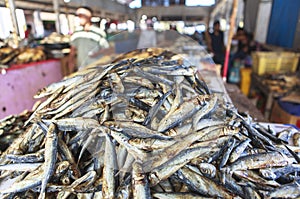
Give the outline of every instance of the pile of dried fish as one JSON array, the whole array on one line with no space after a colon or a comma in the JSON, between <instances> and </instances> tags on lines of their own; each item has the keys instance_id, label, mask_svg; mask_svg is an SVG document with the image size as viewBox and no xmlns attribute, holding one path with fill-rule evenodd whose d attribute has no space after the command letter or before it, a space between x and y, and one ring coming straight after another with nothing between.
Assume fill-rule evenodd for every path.
<instances>
[{"instance_id":1,"label":"pile of dried fish","mask_svg":"<svg viewBox=\"0 0 300 199\"><path fill-rule=\"evenodd\" d=\"M25 132L19 137L2 153L0 161L1 181L6 183L6 188L0 187L1 198L153 198L296 198L300 195L298 170L300 170L298 153L300 149L299 142L300 134L286 130L278 134L251 121L251 117L243 117L229 104L224 104L221 96L211 93L204 82L196 74L196 69L171 52L160 49L145 49L132 52L105 66L93 66L73 74L61 81L50 85L36 94L36 98L47 97L35 110L28 120ZM291 135L295 139L294 143L289 143ZM149 54L141 58L138 54Z\"/></svg>"},{"instance_id":2,"label":"pile of dried fish","mask_svg":"<svg viewBox=\"0 0 300 199\"><path fill-rule=\"evenodd\" d=\"M22 52L17 55L13 61L14 64L21 64L46 60L46 55L43 49L39 47L35 47L37 48L25 48Z\"/></svg>"},{"instance_id":3,"label":"pile of dried fish","mask_svg":"<svg viewBox=\"0 0 300 199\"><path fill-rule=\"evenodd\" d=\"M10 64L15 57L21 52L21 49L19 48L15 49L11 47L3 47L5 48L0 48L0 64L2 65L6 65Z\"/></svg>"},{"instance_id":4,"label":"pile of dried fish","mask_svg":"<svg viewBox=\"0 0 300 199\"><path fill-rule=\"evenodd\" d=\"M46 55L42 48L37 47L35 48L24 47L18 48L7 47L3 48L0 48L0 65L5 65L10 66L14 64L25 64L25 63L41 61L46 59Z\"/></svg>"},{"instance_id":5,"label":"pile of dried fish","mask_svg":"<svg viewBox=\"0 0 300 199\"><path fill-rule=\"evenodd\" d=\"M265 74L258 77L264 86L268 87L268 90L269 88L271 92L276 92L274 93L284 95L300 87L300 80L299 75L298 75L294 73L292 74Z\"/></svg>"},{"instance_id":6,"label":"pile of dried fish","mask_svg":"<svg viewBox=\"0 0 300 199\"><path fill-rule=\"evenodd\" d=\"M25 123L28 119L32 112L28 111L24 111L24 112L17 115L11 115L4 118L0 120L0 153L6 149L20 134L24 133L24 125Z\"/></svg>"},{"instance_id":7,"label":"pile of dried fish","mask_svg":"<svg viewBox=\"0 0 300 199\"><path fill-rule=\"evenodd\" d=\"M40 42L42 44L54 44L65 43L69 43L70 41L70 35L66 35L58 34L57 32L53 32L48 36L43 38Z\"/></svg>"}]
</instances>

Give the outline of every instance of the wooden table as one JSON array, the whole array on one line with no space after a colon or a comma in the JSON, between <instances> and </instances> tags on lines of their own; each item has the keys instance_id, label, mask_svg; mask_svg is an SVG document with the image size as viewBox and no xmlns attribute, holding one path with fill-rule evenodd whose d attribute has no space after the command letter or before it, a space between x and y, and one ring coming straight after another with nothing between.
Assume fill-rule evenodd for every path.
<instances>
[{"instance_id":1,"label":"wooden table","mask_svg":"<svg viewBox=\"0 0 300 199\"><path fill-rule=\"evenodd\" d=\"M241 91L237 85L224 83L224 82L219 74L212 70L200 70L199 73L199 77L203 78L208 86L212 92L222 95L223 98L226 103L232 103L238 110L240 112L248 113L253 119L254 121L261 122L268 122L268 118L267 120L263 115L256 107Z\"/></svg>"},{"instance_id":2,"label":"wooden table","mask_svg":"<svg viewBox=\"0 0 300 199\"><path fill-rule=\"evenodd\" d=\"M258 90L264 97L265 95L265 104L264 113L263 113L265 118L270 119L270 117L274 101L283 95L283 93L274 92L268 85L263 82L264 79L263 76L260 76L254 73L252 73L251 76L251 84L250 89Z\"/></svg>"},{"instance_id":3,"label":"wooden table","mask_svg":"<svg viewBox=\"0 0 300 199\"><path fill-rule=\"evenodd\" d=\"M239 112L243 112L247 113L252 117L254 121L261 122L268 122L268 119L264 117L264 116L256 107L251 101L251 100L247 98L248 97L244 95L238 87L238 86L234 84L230 84L226 83L225 86L225 87L230 98L235 107L237 108Z\"/></svg>"}]
</instances>

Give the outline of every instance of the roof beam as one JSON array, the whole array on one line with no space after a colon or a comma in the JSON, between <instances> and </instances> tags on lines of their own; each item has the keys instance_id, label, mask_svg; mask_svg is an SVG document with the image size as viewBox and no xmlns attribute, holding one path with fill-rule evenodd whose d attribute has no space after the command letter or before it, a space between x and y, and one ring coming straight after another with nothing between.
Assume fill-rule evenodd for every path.
<instances>
[{"instance_id":1,"label":"roof beam","mask_svg":"<svg viewBox=\"0 0 300 199\"><path fill-rule=\"evenodd\" d=\"M80 5L84 5L88 6L92 8L95 16L105 18L109 18L117 20L120 19L124 19L126 20L130 18L129 16L133 15L135 11L131 9L127 6L113 1L103 0L90 0L86 1L86 4L82 4L80 0L73 0L69 3L59 3L59 9L60 13L75 14L76 10ZM15 0L15 8L30 11L35 11L37 10L45 12L49 12L54 13L53 0ZM6 7L4 0L0 0L0 6Z\"/></svg>"}]
</instances>

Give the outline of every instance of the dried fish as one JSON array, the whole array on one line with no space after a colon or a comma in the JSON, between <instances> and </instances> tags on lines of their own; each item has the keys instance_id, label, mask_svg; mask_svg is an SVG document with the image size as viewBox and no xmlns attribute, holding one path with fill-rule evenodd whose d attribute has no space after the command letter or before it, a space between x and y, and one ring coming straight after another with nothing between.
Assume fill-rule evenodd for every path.
<instances>
[{"instance_id":1,"label":"dried fish","mask_svg":"<svg viewBox=\"0 0 300 199\"><path fill-rule=\"evenodd\" d=\"M150 189L149 184L144 171L143 172L142 164L136 161L133 165L132 176L133 198L136 199L146 199L151 197Z\"/></svg>"},{"instance_id":2,"label":"dried fish","mask_svg":"<svg viewBox=\"0 0 300 199\"><path fill-rule=\"evenodd\" d=\"M160 48L147 48L129 52L107 65L92 65L42 89L34 96L38 98L46 97L45 101L37 104L33 111L20 121L15 115L0 121L0 143L1 147L0 164L0 198L7 198L123 198L295 198L300 196L298 184L300 177L299 156L299 132L293 132L289 129L279 133L273 132L252 121L250 116L243 116L230 104L225 104L220 94L214 93L209 89L194 66L183 60L181 56ZM2 188L1 183L10 183L6 189Z\"/></svg>"},{"instance_id":3,"label":"dried fish","mask_svg":"<svg viewBox=\"0 0 300 199\"><path fill-rule=\"evenodd\" d=\"M114 145L113 144L109 135L106 135L105 150L104 164L103 173L103 181L102 190L103 198L114 198L116 186L115 174L118 169L117 164L117 157Z\"/></svg>"},{"instance_id":4,"label":"dried fish","mask_svg":"<svg viewBox=\"0 0 300 199\"><path fill-rule=\"evenodd\" d=\"M300 133L294 133L293 136L293 142L294 146L296 146L300 147Z\"/></svg>"},{"instance_id":5,"label":"dried fish","mask_svg":"<svg viewBox=\"0 0 300 199\"><path fill-rule=\"evenodd\" d=\"M276 166L285 166L292 163L290 159L288 157L281 153L277 152L269 152L267 153L263 153L245 156L242 157L230 165L224 168L227 172L233 172L236 170L246 170L251 169L264 168Z\"/></svg>"},{"instance_id":6,"label":"dried fish","mask_svg":"<svg viewBox=\"0 0 300 199\"><path fill-rule=\"evenodd\" d=\"M52 122L49 126L49 128L46 135L45 150L45 162L43 168L43 173L44 171L43 178L41 184L41 188L40 192L39 199L45 198L45 192L47 184L54 171L55 167L56 160L57 156L57 145L58 141L57 134L57 129L55 124L53 123Z\"/></svg>"},{"instance_id":7,"label":"dried fish","mask_svg":"<svg viewBox=\"0 0 300 199\"><path fill-rule=\"evenodd\" d=\"M195 172L189 169L184 167L178 171L179 178L190 187L195 191L206 196L212 197L231 198L234 196L223 187L219 185L212 180L203 176L202 176Z\"/></svg>"}]
</instances>

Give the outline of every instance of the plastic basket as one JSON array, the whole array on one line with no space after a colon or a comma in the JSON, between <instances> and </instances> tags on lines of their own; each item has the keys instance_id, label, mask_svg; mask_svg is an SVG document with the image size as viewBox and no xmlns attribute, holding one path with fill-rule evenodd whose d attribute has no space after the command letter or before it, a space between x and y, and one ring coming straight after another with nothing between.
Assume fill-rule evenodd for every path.
<instances>
[{"instance_id":1,"label":"plastic basket","mask_svg":"<svg viewBox=\"0 0 300 199\"><path fill-rule=\"evenodd\" d=\"M257 73L258 75L262 75L268 73L276 73L295 72L296 70L300 55L299 53L287 52L254 52L252 53L253 65L253 72Z\"/></svg>"},{"instance_id":2,"label":"plastic basket","mask_svg":"<svg viewBox=\"0 0 300 199\"><path fill-rule=\"evenodd\" d=\"M281 57L280 70L278 71L287 72L295 72L297 69L299 59L300 55L300 53L293 53L287 52L283 52L281 53Z\"/></svg>"}]
</instances>

